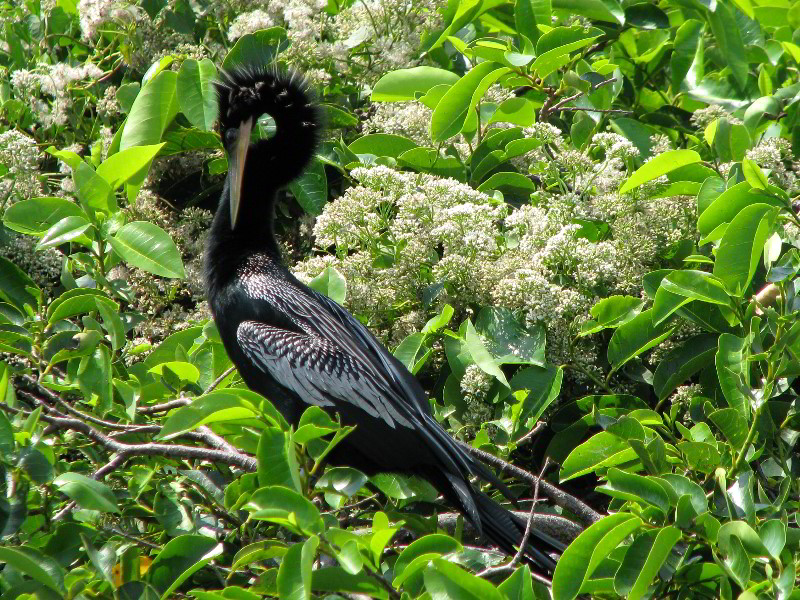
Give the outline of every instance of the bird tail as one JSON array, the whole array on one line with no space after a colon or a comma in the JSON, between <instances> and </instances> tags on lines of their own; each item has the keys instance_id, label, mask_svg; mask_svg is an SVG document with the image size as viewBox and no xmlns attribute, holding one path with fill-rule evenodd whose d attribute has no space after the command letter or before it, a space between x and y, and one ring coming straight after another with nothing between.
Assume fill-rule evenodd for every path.
<instances>
[{"instance_id":1,"label":"bird tail","mask_svg":"<svg viewBox=\"0 0 800 600\"><path fill-rule=\"evenodd\" d=\"M515 555L523 539L527 524L526 520L507 510L486 495L473 489L469 483L455 475L445 474L452 493L446 494L452 502L456 502L480 532L509 555ZM546 572L552 573L556 565L556 561L544 551L546 550L562 553L566 546L554 538L532 527L523 554L529 563Z\"/></svg>"},{"instance_id":2,"label":"bird tail","mask_svg":"<svg viewBox=\"0 0 800 600\"><path fill-rule=\"evenodd\" d=\"M273 182L278 187L288 184L302 174L313 156L320 141L324 125L324 115L306 79L295 71L285 71L273 66L258 64L244 64L223 72L216 84L219 114L235 121L238 111L251 113L254 106L274 120L276 127L275 135L258 143L259 152L274 175Z\"/></svg>"}]
</instances>

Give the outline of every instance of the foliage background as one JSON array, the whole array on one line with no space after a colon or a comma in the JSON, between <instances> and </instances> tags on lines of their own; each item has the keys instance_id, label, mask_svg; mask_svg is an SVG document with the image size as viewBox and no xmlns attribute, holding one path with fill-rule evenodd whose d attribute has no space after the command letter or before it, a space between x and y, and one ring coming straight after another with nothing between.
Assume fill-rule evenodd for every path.
<instances>
[{"instance_id":1,"label":"foliage background","mask_svg":"<svg viewBox=\"0 0 800 600\"><path fill-rule=\"evenodd\" d=\"M51 0L0 3L0 352L3 360L0 381L0 591L2 597L231 598L265 597L488 598L799 598L798 376L800 369L798 202L800 3L787 0L553 0L350 1ZM569 543L551 580L483 545L424 482L388 474L368 479L353 469L324 467L324 455L347 431L317 408L294 429L232 372L204 301L201 266L204 238L228 167L214 125L213 81L219 70L248 60L277 61L305 73L325 107L329 130L311 169L282 196L277 214L285 255L297 276L349 308L421 379L440 423L504 473L533 523ZM265 116L256 135L269 136L271 121Z\"/></svg>"}]
</instances>

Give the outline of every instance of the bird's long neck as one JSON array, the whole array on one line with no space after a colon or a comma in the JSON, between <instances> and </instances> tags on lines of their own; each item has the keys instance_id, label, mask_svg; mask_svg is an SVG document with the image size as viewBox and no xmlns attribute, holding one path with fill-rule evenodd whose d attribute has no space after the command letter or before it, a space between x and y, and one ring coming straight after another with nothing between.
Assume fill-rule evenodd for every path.
<instances>
[{"instance_id":1,"label":"bird's long neck","mask_svg":"<svg viewBox=\"0 0 800 600\"><path fill-rule=\"evenodd\" d=\"M243 260L256 253L264 254L280 265L282 261L280 248L274 230L274 216L276 196L279 190L270 184L268 173L262 168L260 172L257 158L246 166L242 186L242 196L235 229L231 228L229 187L231 178L227 178L220 202L213 221L206 249L206 274L210 291L219 287L232 276Z\"/></svg>"}]
</instances>

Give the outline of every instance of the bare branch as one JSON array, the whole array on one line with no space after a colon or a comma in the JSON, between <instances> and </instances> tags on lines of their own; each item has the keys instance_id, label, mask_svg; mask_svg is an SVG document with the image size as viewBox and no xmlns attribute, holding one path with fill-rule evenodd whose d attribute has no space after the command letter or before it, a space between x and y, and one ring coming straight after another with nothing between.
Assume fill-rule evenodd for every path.
<instances>
[{"instance_id":1,"label":"bare branch","mask_svg":"<svg viewBox=\"0 0 800 600\"><path fill-rule=\"evenodd\" d=\"M602 515L577 498L571 495L545 480L541 480L536 476L487 452L480 450L462 442L458 442L464 449L477 458L501 471L515 476L533 486L539 481L541 492L555 504L570 511L587 526L602 519Z\"/></svg>"}]
</instances>

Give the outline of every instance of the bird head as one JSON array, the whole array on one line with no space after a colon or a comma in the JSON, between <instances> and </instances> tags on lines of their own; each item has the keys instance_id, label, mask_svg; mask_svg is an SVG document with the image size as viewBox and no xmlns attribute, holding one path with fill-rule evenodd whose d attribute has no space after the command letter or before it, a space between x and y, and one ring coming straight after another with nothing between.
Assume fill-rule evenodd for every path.
<instances>
[{"instance_id":1,"label":"bird head","mask_svg":"<svg viewBox=\"0 0 800 600\"><path fill-rule=\"evenodd\" d=\"M219 124L221 139L227 155L230 181L230 214L231 228L235 227L241 202L242 185L252 129L255 119L266 111L266 102L263 97L265 85L263 81L243 80L228 76L216 84L219 108Z\"/></svg>"}]
</instances>

